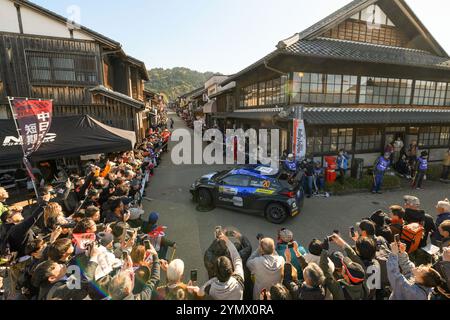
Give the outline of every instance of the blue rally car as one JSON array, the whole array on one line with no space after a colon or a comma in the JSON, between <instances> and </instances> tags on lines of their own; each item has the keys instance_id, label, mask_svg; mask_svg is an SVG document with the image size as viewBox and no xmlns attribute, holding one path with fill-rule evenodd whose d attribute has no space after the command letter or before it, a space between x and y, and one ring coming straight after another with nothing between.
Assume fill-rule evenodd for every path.
<instances>
[{"instance_id":1,"label":"blue rally car","mask_svg":"<svg viewBox=\"0 0 450 320\"><path fill-rule=\"evenodd\" d=\"M263 165L250 165L242 167L220 172L211 173L200 178L193 184L190 190L193 196L194 201L198 202L200 207L204 208L208 208L217 206L234 209L243 212L264 214L267 220L276 224L281 224L289 217L293 217L299 214L303 206L304 192L300 182L292 186L288 181L288 175Z\"/></svg>"}]
</instances>

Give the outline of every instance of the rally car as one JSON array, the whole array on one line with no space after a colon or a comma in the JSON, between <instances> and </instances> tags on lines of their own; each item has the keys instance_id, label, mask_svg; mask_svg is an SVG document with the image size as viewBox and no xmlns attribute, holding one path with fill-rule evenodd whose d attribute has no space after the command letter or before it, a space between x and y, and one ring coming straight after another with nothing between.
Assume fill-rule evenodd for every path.
<instances>
[{"instance_id":1,"label":"rally car","mask_svg":"<svg viewBox=\"0 0 450 320\"><path fill-rule=\"evenodd\" d=\"M239 211L251 213L260 213L264 215L268 221L277 224L281 224L289 218L298 215L303 206L304 192L301 183L297 183L293 185L288 182L288 176L284 173L267 166L261 165L250 165L219 172L214 172L206 175L195 181L191 187L190 192L192 193L194 201L198 202L200 207L206 208L218 206L228 208L232 208Z\"/></svg>"}]
</instances>

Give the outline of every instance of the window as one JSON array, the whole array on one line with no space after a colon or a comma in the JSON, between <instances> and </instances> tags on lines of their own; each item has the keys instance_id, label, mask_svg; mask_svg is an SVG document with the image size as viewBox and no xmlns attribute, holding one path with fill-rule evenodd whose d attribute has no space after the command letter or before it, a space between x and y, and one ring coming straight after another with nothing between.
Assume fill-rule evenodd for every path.
<instances>
[{"instance_id":1,"label":"window","mask_svg":"<svg viewBox=\"0 0 450 320\"><path fill-rule=\"evenodd\" d=\"M419 130L419 147L448 147L450 142L450 127L445 127L434 126L430 127L421 127Z\"/></svg>"},{"instance_id":2,"label":"window","mask_svg":"<svg viewBox=\"0 0 450 320\"><path fill-rule=\"evenodd\" d=\"M76 54L45 52L26 51L30 80L31 83L50 83L73 84L97 84L98 78L97 61L95 56Z\"/></svg>"},{"instance_id":3,"label":"window","mask_svg":"<svg viewBox=\"0 0 450 320\"><path fill-rule=\"evenodd\" d=\"M354 18L352 19L368 22L372 24L379 24L383 25L394 26L393 22L388 18L386 14L382 11L380 7L376 5L370 5L370 6L364 9L359 13L351 17Z\"/></svg>"},{"instance_id":4,"label":"window","mask_svg":"<svg viewBox=\"0 0 450 320\"><path fill-rule=\"evenodd\" d=\"M237 175L234 175L224 178L222 181L224 185L234 186L245 187L249 186L250 181L250 177L249 176Z\"/></svg>"},{"instance_id":5,"label":"window","mask_svg":"<svg viewBox=\"0 0 450 320\"><path fill-rule=\"evenodd\" d=\"M361 77L360 102L366 104L409 104L412 88L412 80L408 80L376 77Z\"/></svg>"},{"instance_id":6,"label":"window","mask_svg":"<svg viewBox=\"0 0 450 320\"><path fill-rule=\"evenodd\" d=\"M352 150L353 138L353 128L318 128L314 129L309 129L307 136L307 154L324 153L334 153L341 149L344 149L348 151Z\"/></svg>"},{"instance_id":7,"label":"window","mask_svg":"<svg viewBox=\"0 0 450 320\"><path fill-rule=\"evenodd\" d=\"M357 86L358 78L359 77L355 76L344 75L343 77L342 98L342 103L345 104L355 104L357 100Z\"/></svg>"},{"instance_id":8,"label":"window","mask_svg":"<svg viewBox=\"0 0 450 320\"><path fill-rule=\"evenodd\" d=\"M418 105L434 105L434 98L436 91L436 82L431 81L427 81L417 80L415 84L415 87L413 104Z\"/></svg>"},{"instance_id":9,"label":"window","mask_svg":"<svg viewBox=\"0 0 450 320\"><path fill-rule=\"evenodd\" d=\"M377 128L364 128L362 129L356 129L356 138L355 151L359 152L368 151L378 151L381 147L382 137L381 130Z\"/></svg>"},{"instance_id":10,"label":"window","mask_svg":"<svg viewBox=\"0 0 450 320\"><path fill-rule=\"evenodd\" d=\"M300 103L317 103L338 104L342 101L343 79L346 86L344 89L346 92L345 100L351 102L344 102L347 103L352 103L356 102L356 94L357 76L343 76L341 75L297 72L294 73L293 94L293 102Z\"/></svg>"},{"instance_id":11,"label":"window","mask_svg":"<svg viewBox=\"0 0 450 320\"><path fill-rule=\"evenodd\" d=\"M254 107L260 105L260 106L281 104L286 102L286 76L266 81L251 85L241 89L240 102L240 107Z\"/></svg>"},{"instance_id":12,"label":"window","mask_svg":"<svg viewBox=\"0 0 450 320\"><path fill-rule=\"evenodd\" d=\"M443 82L438 82L436 85L436 92L434 104L436 106L442 106L446 105L445 99L446 95L447 87L447 83Z\"/></svg>"}]
</instances>

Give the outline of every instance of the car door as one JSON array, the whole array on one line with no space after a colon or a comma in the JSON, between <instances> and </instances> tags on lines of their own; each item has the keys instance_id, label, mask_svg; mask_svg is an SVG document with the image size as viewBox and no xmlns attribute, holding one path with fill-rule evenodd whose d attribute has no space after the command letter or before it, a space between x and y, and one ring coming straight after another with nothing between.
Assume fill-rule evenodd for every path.
<instances>
[{"instance_id":1,"label":"car door","mask_svg":"<svg viewBox=\"0 0 450 320\"><path fill-rule=\"evenodd\" d=\"M266 179L259 177L251 177L250 182L250 187L249 185L250 190L251 196L250 196L244 200L244 205L248 208L252 210L263 210L268 201L265 201L273 195L276 194L276 187L272 179Z\"/></svg>"},{"instance_id":2,"label":"car door","mask_svg":"<svg viewBox=\"0 0 450 320\"><path fill-rule=\"evenodd\" d=\"M218 192L217 204L222 206L244 208L244 199L249 193L248 186L249 188L250 177L243 175L229 175L221 180L219 183Z\"/></svg>"}]
</instances>

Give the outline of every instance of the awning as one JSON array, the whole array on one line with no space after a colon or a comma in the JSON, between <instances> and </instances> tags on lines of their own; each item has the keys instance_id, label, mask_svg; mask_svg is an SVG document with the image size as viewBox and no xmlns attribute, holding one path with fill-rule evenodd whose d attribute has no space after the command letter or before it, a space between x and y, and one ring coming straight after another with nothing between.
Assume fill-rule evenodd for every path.
<instances>
[{"instance_id":1,"label":"awning","mask_svg":"<svg viewBox=\"0 0 450 320\"><path fill-rule=\"evenodd\" d=\"M128 151L133 149L136 142L136 137L135 132L120 129L108 126L94 119L87 115L77 115L79 116L57 117L53 118L50 130L38 151L31 155L31 161L51 160L66 157L76 157L84 155L114 152ZM7 165L21 162L23 155L15 125L12 119L7 120L0 120L0 165Z\"/></svg>"},{"instance_id":2,"label":"awning","mask_svg":"<svg viewBox=\"0 0 450 320\"><path fill-rule=\"evenodd\" d=\"M217 111L217 106L216 101L210 101L204 105L203 108L203 113L205 114L209 114L213 113Z\"/></svg>"},{"instance_id":3,"label":"awning","mask_svg":"<svg viewBox=\"0 0 450 320\"><path fill-rule=\"evenodd\" d=\"M304 117L307 124L314 125L345 125L396 124L450 124L450 109L425 109L403 108L342 108L336 107L332 108L324 107L304 107ZM269 120L273 118L278 121L288 121L293 119L292 114L287 116L280 117L281 110L264 112L234 112L220 115L220 118L257 120Z\"/></svg>"}]
</instances>

